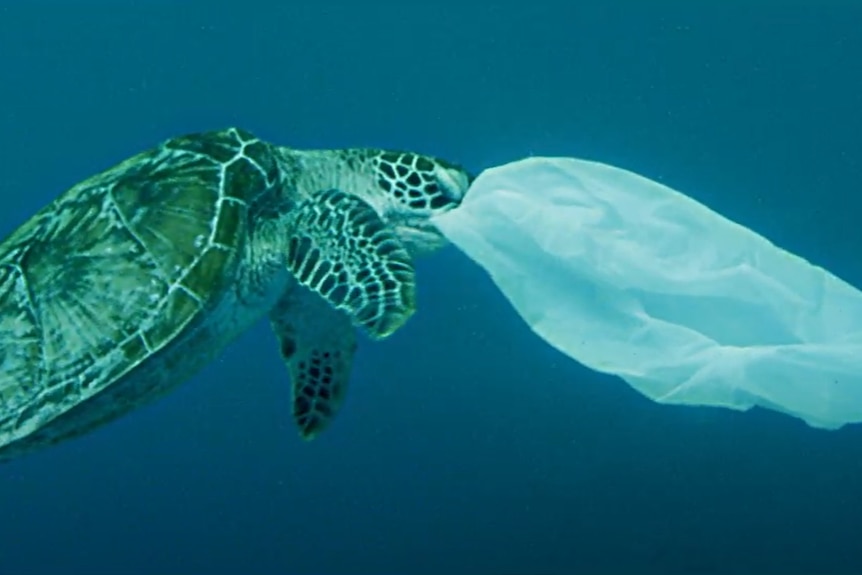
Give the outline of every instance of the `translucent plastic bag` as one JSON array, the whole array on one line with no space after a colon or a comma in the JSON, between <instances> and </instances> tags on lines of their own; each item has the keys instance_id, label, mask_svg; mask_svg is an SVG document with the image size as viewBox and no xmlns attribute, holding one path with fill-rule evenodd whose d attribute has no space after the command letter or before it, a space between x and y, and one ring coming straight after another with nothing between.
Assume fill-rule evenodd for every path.
<instances>
[{"instance_id":1,"label":"translucent plastic bag","mask_svg":"<svg viewBox=\"0 0 862 575\"><path fill-rule=\"evenodd\" d=\"M618 375L652 400L663 403L719 406L744 410L756 405L795 415L813 426L831 428L862 420L862 293L825 270L779 248L747 228L734 223L680 193L633 173L603 164L568 158L529 158L485 171L477 178L460 207L435 219L436 226L458 247L485 269L530 327L554 347L592 369Z\"/></svg>"}]
</instances>

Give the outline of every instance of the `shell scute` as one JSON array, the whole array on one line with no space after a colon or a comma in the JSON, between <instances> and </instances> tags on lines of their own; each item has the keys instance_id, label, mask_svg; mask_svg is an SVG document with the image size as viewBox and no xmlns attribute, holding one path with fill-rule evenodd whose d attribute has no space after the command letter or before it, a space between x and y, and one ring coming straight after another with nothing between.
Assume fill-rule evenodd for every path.
<instances>
[{"instance_id":1,"label":"shell scute","mask_svg":"<svg viewBox=\"0 0 862 575\"><path fill-rule=\"evenodd\" d=\"M28 435L99 392L169 344L191 324L230 284L242 253L247 230L248 206L273 187L278 173L271 149L242 130L231 129L175 138L150 151L141 153L75 186L24 224L0 245L0 447ZM99 413L87 420L99 422Z\"/></svg>"}]
</instances>

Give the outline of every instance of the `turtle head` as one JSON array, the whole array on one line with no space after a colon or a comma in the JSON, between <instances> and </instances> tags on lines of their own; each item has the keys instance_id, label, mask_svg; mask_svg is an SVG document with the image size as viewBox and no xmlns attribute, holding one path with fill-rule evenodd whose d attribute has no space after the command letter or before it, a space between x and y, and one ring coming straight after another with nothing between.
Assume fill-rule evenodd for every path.
<instances>
[{"instance_id":1,"label":"turtle head","mask_svg":"<svg viewBox=\"0 0 862 575\"><path fill-rule=\"evenodd\" d=\"M364 198L372 204L383 219L397 230L399 236L412 253L432 252L447 242L430 220L434 216L444 213L459 206L474 178L464 168L435 157L411 152L377 151L370 153L369 160L374 182L372 195Z\"/></svg>"},{"instance_id":2,"label":"turtle head","mask_svg":"<svg viewBox=\"0 0 862 575\"><path fill-rule=\"evenodd\" d=\"M474 178L461 167L432 156L415 153L364 148L356 148L329 150L298 150L282 147L281 151L284 161L284 172L295 175L291 189L299 189L302 195L311 195L330 188L335 188L360 198L371 206L385 223L393 227L406 248L414 255L432 251L446 244L446 240L431 222L431 217L447 212L460 204Z\"/></svg>"}]
</instances>

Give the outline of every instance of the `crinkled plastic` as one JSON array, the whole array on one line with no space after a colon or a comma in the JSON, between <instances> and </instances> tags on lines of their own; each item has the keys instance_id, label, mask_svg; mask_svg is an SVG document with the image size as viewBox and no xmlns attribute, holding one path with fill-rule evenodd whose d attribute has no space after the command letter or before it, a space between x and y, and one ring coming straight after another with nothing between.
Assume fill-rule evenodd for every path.
<instances>
[{"instance_id":1,"label":"crinkled plastic","mask_svg":"<svg viewBox=\"0 0 862 575\"><path fill-rule=\"evenodd\" d=\"M568 158L541 158L537 156L487 170L477 178L460 207L435 219L436 226L460 249L486 270L528 325L554 347L592 369L616 375L653 400L662 403L719 406L742 410L758 405L793 415L816 427L833 428L862 420L862 293L825 270L779 248L756 233L725 218L687 196L634 173L603 164Z\"/></svg>"}]
</instances>

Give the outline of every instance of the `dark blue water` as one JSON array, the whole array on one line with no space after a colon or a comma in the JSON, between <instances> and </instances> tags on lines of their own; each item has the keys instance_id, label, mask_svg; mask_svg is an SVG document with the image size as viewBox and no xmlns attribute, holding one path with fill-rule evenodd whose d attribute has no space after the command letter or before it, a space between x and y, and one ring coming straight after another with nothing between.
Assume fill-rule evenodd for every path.
<instances>
[{"instance_id":1,"label":"dark blue water","mask_svg":"<svg viewBox=\"0 0 862 575\"><path fill-rule=\"evenodd\" d=\"M289 382L266 324L257 326L178 392L84 438L0 467L0 574L282 574L847 573L862 573L862 427L818 432L787 416L757 410L747 413L654 405L615 378L597 375L556 353L531 334L480 270L451 248L420 262L420 310L404 329L382 344L362 340L347 405L331 429L311 445L298 440L289 416ZM568 10L541 2L209 2L4 2L0 7L0 235L4 235L70 185L174 134L239 125L279 144L301 147L388 146L439 154L477 170L531 154L576 156L613 163L667 183L862 287L859 220L862 173L862 5L857 2L784 2L574 3Z\"/></svg>"}]
</instances>

